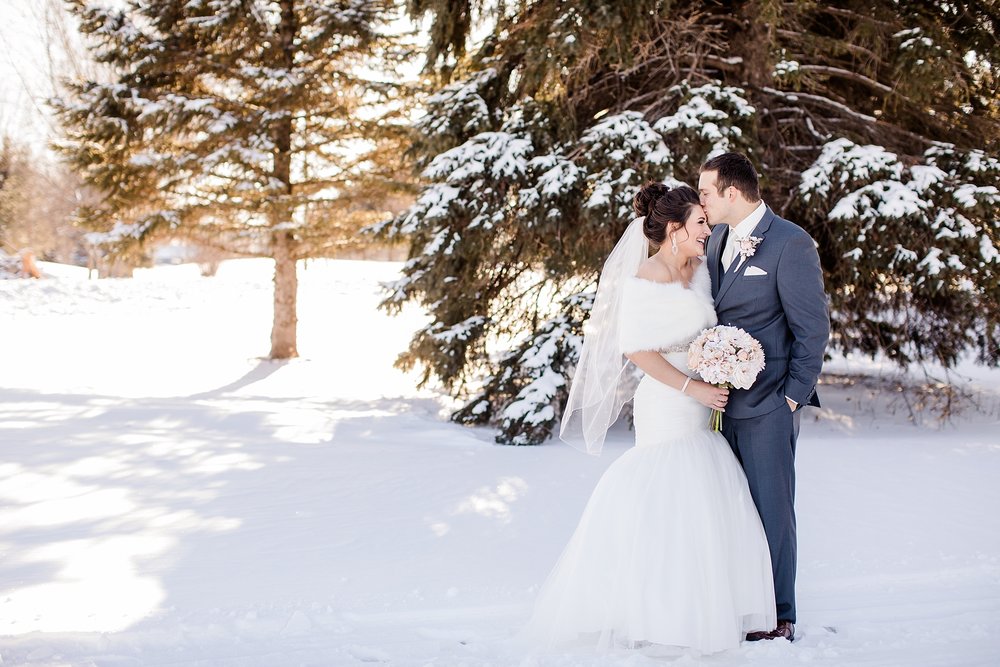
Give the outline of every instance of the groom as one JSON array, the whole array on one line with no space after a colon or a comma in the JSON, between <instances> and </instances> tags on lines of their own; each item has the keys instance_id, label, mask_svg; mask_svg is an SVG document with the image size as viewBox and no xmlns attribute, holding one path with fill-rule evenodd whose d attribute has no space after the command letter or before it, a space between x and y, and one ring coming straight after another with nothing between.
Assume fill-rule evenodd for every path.
<instances>
[{"instance_id":1,"label":"groom","mask_svg":"<svg viewBox=\"0 0 1000 667\"><path fill-rule=\"evenodd\" d=\"M761 342L767 365L749 390L731 390L721 429L743 467L768 540L774 580L778 625L773 631L749 633L747 640L794 638L796 554L795 485L794 458L802 405L820 406L815 389L829 334L829 322L823 276L814 242L802 228L779 217L761 200L757 174L747 156L728 152L704 163L699 177L699 196L713 229L706 252L719 324L741 327Z\"/></svg>"}]
</instances>

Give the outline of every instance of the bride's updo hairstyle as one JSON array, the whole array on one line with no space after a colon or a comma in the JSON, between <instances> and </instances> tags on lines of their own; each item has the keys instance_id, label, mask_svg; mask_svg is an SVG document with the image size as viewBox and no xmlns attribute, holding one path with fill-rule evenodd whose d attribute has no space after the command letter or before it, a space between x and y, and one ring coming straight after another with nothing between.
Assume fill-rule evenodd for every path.
<instances>
[{"instance_id":1,"label":"bride's updo hairstyle","mask_svg":"<svg viewBox=\"0 0 1000 667\"><path fill-rule=\"evenodd\" d=\"M665 243L670 225L683 226L689 216L691 207L700 203L697 192L689 186L681 186L672 188L661 182L650 181L643 186L633 200L633 209L637 215L645 218L643 225L644 236L653 244L659 246Z\"/></svg>"}]
</instances>

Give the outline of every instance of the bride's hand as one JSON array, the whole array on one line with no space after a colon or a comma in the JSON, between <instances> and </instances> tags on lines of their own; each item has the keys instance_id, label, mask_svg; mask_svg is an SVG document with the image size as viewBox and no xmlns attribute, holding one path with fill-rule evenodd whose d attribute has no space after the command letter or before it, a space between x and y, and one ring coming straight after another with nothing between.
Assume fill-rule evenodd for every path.
<instances>
[{"instance_id":1,"label":"bride's hand","mask_svg":"<svg viewBox=\"0 0 1000 667\"><path fill-rule=\"evenodd\" d=\"M688 385L687 393L704 406L723 412L728 401L729 389L720 387L698 380L692 380Z\"/></svg>"}]
</instances>

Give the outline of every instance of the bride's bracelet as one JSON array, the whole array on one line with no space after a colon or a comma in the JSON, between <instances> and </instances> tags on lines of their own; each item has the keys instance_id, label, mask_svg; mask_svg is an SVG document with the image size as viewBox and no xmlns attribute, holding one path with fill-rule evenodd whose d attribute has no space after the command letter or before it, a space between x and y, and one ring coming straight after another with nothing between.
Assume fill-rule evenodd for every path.
<instances>
[{"instance_id":1,"label":"bride's bracelet","mask_svg":"<svg viewBox=\"0 0 1000 667\"><path fill-rule=\"evenodd\" d=\"M682 386L681 391L682 394L685 393L688 386L692 379L689 375L686 379Z\"/></svg>"}]
</instances>

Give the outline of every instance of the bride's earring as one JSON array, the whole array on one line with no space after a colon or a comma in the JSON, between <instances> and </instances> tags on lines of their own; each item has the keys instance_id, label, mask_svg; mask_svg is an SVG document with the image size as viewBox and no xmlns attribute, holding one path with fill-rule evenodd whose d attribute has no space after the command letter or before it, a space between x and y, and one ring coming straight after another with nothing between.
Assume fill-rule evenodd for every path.
<instances>
[{"instance_id":1,"label":"bride's earring","mask_svg":"<svg viewBox=\"0 0 1000 667\"><path fill-rule=\"evenodd\" d=\"M675 236L671 235L671 250L673 255L677 255L678 253L678 247L676 241Z\"/></svg>"}]
</instances>

